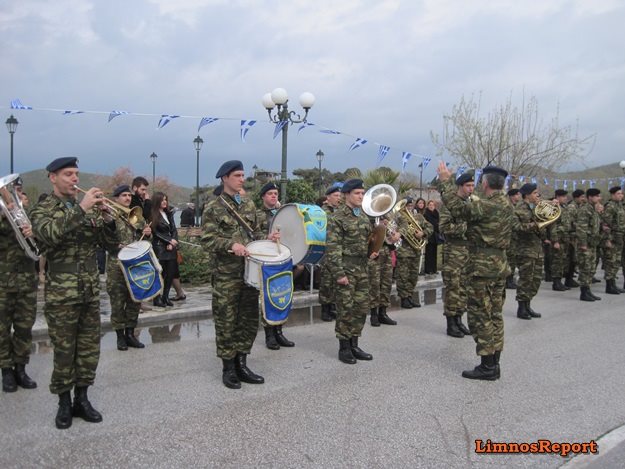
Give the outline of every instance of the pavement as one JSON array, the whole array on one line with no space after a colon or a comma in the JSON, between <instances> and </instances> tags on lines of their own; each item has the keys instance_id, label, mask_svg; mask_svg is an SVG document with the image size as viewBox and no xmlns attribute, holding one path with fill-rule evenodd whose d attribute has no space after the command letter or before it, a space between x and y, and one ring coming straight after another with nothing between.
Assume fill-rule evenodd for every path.
<instances>
[{"instance_id":1,"label":"pavement","mask_svg":"<svg viewBox=\"0 0 625 469\"><path fill-rule=\"evenodd\" d=\"M531 306L544 315L542 319L518 320L512 294L504 307L506 345L501 360L501 379L494 382L467 381L459 375L477 364L473 339L446 337L436 278L429 293L430 303L419 309L392 309L390 314L400 325L373 328L367 323L359 345L375 356L373 361L347 365L337 361L338 346L331 323L317 322L314 304L302 307L304 319L289 321L284 333L297 344L293 349L266 350L260 333L247 365L265 377L265 385L243 385L242 390L229 390L221 384L221 363L215 356L213 323L211 318L145 326L140 337L148 346L142 350L116 351L112 332L104 335L96 385L89 389L93 404L104 414L104 422L95 425L77 419L69 430L60 431L53 426L57 399L46 390L52 367L50 346L40 345L27 368L40 387L0 396L0 467L300 467L478 467L517 467L556 468L568 463L577 467L623 467L624 446L618 430L625 422L625 340L625 297L601 294L601 284L593 288L604 300L592 303L579 302L577 291L554 293L546 282ZM552 454L486 454L474 452L477 441L532 443L544 438L556 442L598 442L599 453L584 460ZM605 439L612 435L617 436L609 445Z\"/></svg>"}]
</instances>

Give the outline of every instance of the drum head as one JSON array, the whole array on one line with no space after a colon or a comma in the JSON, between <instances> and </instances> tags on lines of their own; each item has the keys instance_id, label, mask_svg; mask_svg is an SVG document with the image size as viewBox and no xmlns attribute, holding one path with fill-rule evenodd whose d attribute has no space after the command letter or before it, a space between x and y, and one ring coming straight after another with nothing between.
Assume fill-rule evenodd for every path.
<instances>
[{"instance_id":1,"label":"drum head","mask_svg":"<svg viewBox=\"0 0 625 469\"><path fill-rule=\"evenodd\" d=\"M151 249L151 243L147 241L137 241L130 244L121 249L118 255L118 259L121 261L134 259L141 256L147 252Z\"/></svg>"},{"instance_id":2,"label":"drum head","mask_svg":"<svg viewBox=\"0 0 625 469\"><path fill-rule=\"evenodd\" d=\"M281 242L290 248L292 255L293 264L298 264L307 256L310 248L307 238L314 236L320 239L311 244L318 244L325 247L325 236L327 220L325 214L321 208L313 205L295 204L286 204L280 208L274 217L271 224L270 231L276 231L279 227L281 235ZM301 212L305 212L308 221L304 219ZM307 224L309 227L310 233L307 233Z\"/></svg>"},{"instance_id":3,"label":"drum head","mask_svg":"<svg viewBox=\"0 0 625 469\"><path fill-rule=\"evenodd\" d=\"M281 263L287 260L291 257L291 251L287 246L282 243L280 245L280 252L278 252L278 246L276 242L267 240L260 240L258 241L254 241L246 245L247 250L251 253L249 257L254 259L263 264L268 264Z\"/></svg>"}]
</instances>

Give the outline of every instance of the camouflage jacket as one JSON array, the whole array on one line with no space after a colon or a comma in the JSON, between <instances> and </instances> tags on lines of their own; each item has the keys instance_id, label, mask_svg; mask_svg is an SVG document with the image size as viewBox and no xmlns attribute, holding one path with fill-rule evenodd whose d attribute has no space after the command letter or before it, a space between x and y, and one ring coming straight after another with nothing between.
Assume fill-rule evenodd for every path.
<instances>
[{"instance_id":1,"label":"camouflage jacket","mask_svg":"<svg viewBox=\"0 0 625 469\"><path fill-rule=\"evenodd\" d=\"M456 195L456 187L450 180L439 185L443 201L453 216L467 222L467 229L466 234L469 245L470 256L467 268L468 273L473 276L491 278L500 278L508 276L510 270L507 262L506 251L509 247L513 228L517 223L513 208L507 200L507 196L499 191L495 191L489 196L467 203Z\"/></svg>"},{"instance_id":2,"label":"camouflage jacket","mask_svg":"<svg viewBox=\"0 0 625 469\"><path fill-rule=\"evenodd\" d=\"M346 204L342 204L328 221L325 261L331 272L334 279L338 279L346 275L346 268L355 265L367 265L368 253L368 240L372 230L368 217L361 209L359 215L355 215L353 210Z\"/></svg>"},{"instance_id":3,"label":"camouflage jacket","mask_svg":"<svg viewBox=\"0 0 625 469\"><path fill-rule=\"evenodd\" d=\"M439 229L440 233L445 236L446 244L466 244L466 235L467 225L466 221L454 217L446 206L442 205L440 210Z\"/></svg>"},{"instance_id":4,"label":"camouflage jacket","mask_svg":"<svg viewBox=\"0 0 625 469\"><path fill-rule=\"evenodd\" d=\"M256 210L256 216L260 224L260 228L263 233L269 233L269 228L274 217L277 212L277 209L271 209L264 207Z\"/></svg>"},{"instance_id":5,"label":"camouflage jacket","mask_svg":"<svg viewBox=\"0 0 625 469\"><path fill-rule=\"evenodd\" d=\"M602 215L602 220L609 228L608 239L612 241L619 237L622 238L625 233L625 209L622 204L613 200L609 200L604 207L604 212Z\"/></svg>"},{"instance_id":6,"label":"camouflage jacket","mask_svg":"<svg viewBox=\"0 0 625 469\"><path fill-rule=\"evenodd\" d=\"M330 205L327 203L323 203L322 207L321 207L325 212L329 219L330 216L335 213L338 208L333 207L335 206Z\"/></svg>"},{"instance_id":7,"label":"camouflage jacket","mask_svg":"<svg viewBox=\"0 0 625 469\"><path fill-rule=\"evenodd\" d=\"M243 277L245 265L245 258L228 252L234 243L239 243L245 245L249 244L253 240L247 232L230 213L222 201L222 197L229 205L247 224L252 229L255 240L265 239L266 235L261 229L255 206L251 200L243 198L239 206L229 194L223 193L222 196L216 198L207 203L202 218L203 235L201 241L214 265L213 271L220 274L228 274Z\"/></svg>"},{"instance_id":8,"label":"camouflage jacket","mask_svg":"<svg viewBox=\"0 0 625 469\"><path fill-rule=\"evenodd\" d=\"M95 209L85 213L75 200L63 200L52 193L47 198L35 205L30 213L34 234L49 265L48 280L46 284L46 302L71 304L84 302L85 296L98 297L100 284L96 262L96 249L99 245L106 249L115 249L120 243L116 229L116 222L105 223Z\"/></svg>"},{"instance_id":9,"label":"camouflage jacket","mask_svg":"<svg viewBox=\"0 0 625 469\"><path fill-rule=\"evenodd\" d=\"M576 237L578 246L597 247L600 243L600 223L601 221L599 213L595 209L593 205L589 203L585 203L578 208L575 222L576 226Z\"/></svg>"},{"instance_id":10,"label":"camouflage jacket","mask_svg":"<svg viewBox=\"0 0 625 469\"><path fill-rule=\"evenodd\" d=\"M550 240L554 243L565 243L570 241L572 233L574 229L573 224L573 219L574 213L568 204L561 207L561 215L555 223L551 225L550 236Z\"/></svg>"},{"instance_id":11,"label":"camouflage jacket","mask_svg":"<svg viewBox=\"0 0 625 469\"><path fill-rule=\"evenodd\" d=\"M3 215L0 215L0 287L7 291L16 291L21 289L36 288L35 261L28 257L17 240L16 236L12 227Z\"/></svg>"},{"instance_id":12,"label":"camouflage jacket","mask_svg":"<svg viewBox=\"0 0 625 469\"><path fill-rule=\"evenodd\" d=\"M414 258L421 255L421 251L413 248L407 241L404 236L404 234L410 232L410 228L409 221L399 212L396 216L395 220L397 224L397 229L402 235L402 241L401 246L396 250L397 257L404 258ZM428 222L426 220L422 214L413 212L412 215L421 228L424 233L422 240L426 240L433 234L434 230L433 226Z\"/></svg>"},{"instance_id":13,"label":"camouflage jacket","mask_svg":"<svg viewBox=\"0 0 625 469\"><path fill-rule=\"evenodd\" d=\"M515 225L514 231L512 236L516 238L516 250L515 255L526 258L537 258L543 255L542 244L542 240L545 236L545 229L539 229L533 213L533 210L526 201L522 201L514 208L514 213L519 221Z\"/></svg>"}]
</instances>

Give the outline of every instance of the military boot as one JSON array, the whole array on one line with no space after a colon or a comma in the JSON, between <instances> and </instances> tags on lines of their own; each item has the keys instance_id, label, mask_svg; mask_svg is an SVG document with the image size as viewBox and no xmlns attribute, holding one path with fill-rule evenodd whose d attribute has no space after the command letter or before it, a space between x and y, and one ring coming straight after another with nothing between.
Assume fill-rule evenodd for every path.
<instances>
[{"instance_id":1,"label":"military boot","mask_svg":"<svg viewBox=\"0 0 625 469\"><path fill-rule=\"evenodd\" d=\"M348 364L355 364L357 361L352 352L350 340L346 339L339 339L339 348L338 357L341 362Z\"/></svg>"},{"instance_id":2,"label":"military boot","mask_svg":"<svg viewBox=\"0 0 625 469\"><path fill-rule=\"evenodd\" d=\"M2 368L2 384L3 392L8 392L8 393L17 391L17 384L15 374L13 368Z\"/></svg>"},{"instance_id":3,"label":"military boot","mask_svg":"<svg viewBox=\"0 0 625 469\"><path fill-rule=\"evenodd\" d=\"M477 366L472 370L462 371L462 377L470 379L483 380L489 380L493 381L499 379L499 373L497 372L497 368L495 364L493 355L486 356L481 356L481 364Z\"/></svg>"},{"instance_id":4,"label":"military boot","mask_svg":"<svg viewBox=\"0 0 625 469\"><path fill-rule=\"evenodd\" d=\"M126 338L124 329L116 329L115 332L116 332L117 340L117 349L120 351L124 351L128 350L128 346L126 342Z\"/></svg>"},{"instance_id":5,"label":"military boot","mask_svg":"<svg viewBox=\"0 0 625 469\"><path fill-rule=\"evenodd\" d=\"M380 306L378 312L379 310L378 315L379 321L381 324L390 325L397 325L397 321L396 321L392 319L387 315L386 308L385 306Z\"/></svg>"},{"instance_id":6,"label":"military boot","mask_svg":"<svg viewBox=\"0 0 625 469\"><path fill-rule=\"evenodd\" d=\"M542 315L531 308L531 303L530 301L526 301L526 309L529 314L532 318L540 318L541 316Z\"/></svg>"},{"instance_id":7,"label":"military boot","mask_svg":"<svg viewBox=\"0 0 625 469\"><path fill-rule=\"evenodd\" d=\"M87 395L88 386L76 386L74 390L74 394L73 417L79 417L88 422L97 423L102 421L102 415L92 407Z\"/></svg>"},{"instance_id":8,"label":"military boot","mask_svg":"<svg viewBox=\"0 0 625 469\"><path fill-rule=\"evenodd\" d=\"M589 287L585 287L581 286L580 289L581 293L580 294L580 300L583 301L594 302L595 300L589 293L590 290Z\"/></svg>"},{"instance_id":9,"label":"military boot","mask_svg":"<svg viewBox=\"0 0 625 469\"><path fill-rule=\"evenodd\" d=\"M373 359L372 355L366 352L359 348L358 343L358 337L354 336L355 337L351 337L350 342L352 354L357 360L366 360L368 361Z\"/></svg>"},{"instance_id":10,"label":"military boot","mask_svg":"<svg viewBox=\"0 0 625 469\"><path fill-rule=\"evenodd\" d=\"M517 318L528 320L530 320L532 317L527 310L526 302L522 301L518 301Z\"/></svg>"},{"instance_id":11,"label":"military boot","mask_svg":"<svg viewBox=\"0 0 625 469\"><path fill-rule=\"evenodd\" d=\"M446 332L448 336L459 338L463 338L465 334L459 329L457 323L454 316L446 316L447 326L447 330Z\"/></svg>"},{"instance_id":12,"label":"military boot","mask_svg":"<svg viewBox=\"0 0 625 469\"><path fill-rule=\"evenodd\" d=\"M380 322L378 316L378 308L371 308L370 311L370 320L371 326L376 327L380 327Z\"/></svg>"},{"instance_id":13,"label":"military boot","mask_svg":"<svg viewBox=\"0 0 625 469\"><path fill-rule=\"evenodd\" d=\"M558 278L554 277L553 279L552 290L557 291L566 291L567 289L562 283L561 278Z\"/></svg>"},{"instance_id":14,"label":"military boot","mask_svg":"<svg viewBox=\"0 0 625 469\"><path fill-rule=\"evenodd\" d=\"M280 346L287 347L294 347L295 344L284 336L282 330L283 326L281 325L277 325L279 326L274 326L274 335L277 342Z\"/></svg>"},{"instance_id":15,"label":"military boot","mask_svg":"<svg viewBox=\"0 0 625 469\"><path fill-rule=\"evenodd\" d=\"M126 342L128 347L135 348L143 348L146 346L138 340L135 335L135 329L133 328L126 328L125 331L125 336Z\"/></svg>"},{"instance_id":16,"label":"military boot","mask_svg":"<svg viewBox=\"0 0 625 469\"><path fill-rule=\"evenodd\" d=\"M506 278L506 289L516 289L517 287L517 285L514 280L514 277L515 276L511 275Z\"/></svg>"},{"instance_id":17,"label":"military boot","mask_svg":"<svg viewBox=\"0 0 625 469\"><path fill-rule=\"evenodd\" d=\"M414 297L410 297L408 298L411 303L413 307L420 308L421 306L420 300L420 296L418 293L416 299Z\"/></svg>"},{"instance_id":18,"label":"military boot","mask_svg":"<svg viewBox=\"0 0 625 469\"><path fill-rule=\"evenodd\" d=\"M57 414L55 420L55 424L58 429L65 429L69 428L72 424L73 417L72 406L70 391L65 391L59 395L59 401Z\"/></svg>"},{"instance_id":19,"label":"military boot","mask_svg":"<svg viewBox=\"0 0 625 469\"><path fill-rule=\"evenodd\" d=\"M280 346L277 341L275 336L273 326L265 326L264 329L265 333L265 337L266 347L271 350L279 350Z\"/></svg>"},{"instance_id":20,"label":"military boot","mask_svg":"<svg viewBox=\"0 0 625 469\"><path fill-rule=\"evenodd\" d=\"M496 375L497 379L499 379L501 375L500 372L500 367L499 363L501 354L501 351L495 351L493 358L496 369Z\"/></svg>"},{"instance_id":21,"label":"military boot","mask_svg":"<svg viewBox=\"0 0 625 469\"><path fill-rule=\"evenodd\" d=\"M25 370L25 364L18 364L15 366L15 370L16 384L25 389L33 389L37 388L37 383L29 377Z\"/></svg>"},{"instance_id":22,"label":"military boot","mask_svg":"<svg viewBox=\"0 0 625 469\"><path fill-rule=\"evenodd\" d=\"M606 290L605 290L607 294L615 294L617 295L621 293L619 288L617 288L615 279L609 279L611 280L606 280Z\"/></svg>"},{"instance_id":23,"label":"military boot","mask_svg":"<svg viewBox=\"0 0 625 469\"><path fill-rule=\"evenodd\" d=\"M336 320L337 318L337 308L335 303L331 303L330 306L330 310L331 320Z\"/></svg>"},{"instance_id":24,"label":"military boot","mask_svg":"<svg viewBox=\"0 0 625 469\"><path fill-rule=\"evenodd\" d=\"M580 287L579 283L578 282L574 280L572 276L567 276L565 282L565 286L571 288L575 288Z\"/></svg>"},{"instance_id":25,"label":"military boot","mask_svg":"<svg viewBox=\"0 0 625 469\"><path fill-rule=\"evenodd\" d=\"M333 320L331 312L331 305L329 304L322 304L321 307L321 317L322 321L329 322Z\"/></svg>"},{"instance_id":26,"label":"military boot","mask_svg":"<svg viewBox=\"0 0 625 469\"><path fill-rule=\"evenodd\" d=\"M601 299L601 297L596 296L598 295L593 294L589 286L588 290L588 294L596 301L602 300Z\"/></svg>"},{"instance_id":27,"label":"military boot","mask_svg":"<svg viewBox=\"0 0 625 469\"><path fill-rule=\"evenodd\" d=\"M402 298L401 301L401 308L409 309L413 308L413 305L409 298Z\"/></svg>"},{"instance_id":28,"label":"military boot","mask_svg":"<svg viewBox=\"0 0 625 469\"><path fill-rule=\"evenodd\" d=\"M247 355L243 353L237 353L235 360L235 368L236 374L240 381L250 384L263 384L265 381L263 377L255 373L247 367L246 363L246 359Z\"/></svg>"},{"instance_id":29,"label":"military boot","mask_svg":"<svg viewBox=\"0 0 625 469\"><path fill-rule=\"evenodd\" d=\"M460 314L454 317L454 318L458 327L458 328L463 334L467 335L471 335L471 331L463 324L462 320L462 316Z\"/></svg>"},{"instance_id":30,"label":"military boot","mask_svg":"<svg viewBox=\"0 0 625 469\"><path fill-rule=\"evenodd\" d=\"M592 279L591 283L593 284L597 283L601 283L601 280L600 280L593 276Z\"/></svg>"},{"instance_id":31,"label":"military boot","mask_svg":"<svg viewBox=\"0 0 625 469\"><path fill-rule=\"evenodd\" d=\"M241 389L241 383L237 375L235 368L235 359L222 359L223 364L222 375L222 381L225 386L231 389Z\"/></svg>"}]
</instances>

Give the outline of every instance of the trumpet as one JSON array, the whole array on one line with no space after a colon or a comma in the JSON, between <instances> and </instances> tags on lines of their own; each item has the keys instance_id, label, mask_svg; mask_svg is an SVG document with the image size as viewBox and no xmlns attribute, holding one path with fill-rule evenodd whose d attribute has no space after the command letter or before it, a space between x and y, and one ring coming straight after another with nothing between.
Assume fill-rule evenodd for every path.
<instances>
[{"instance_id":1,"label":"trumpet","mask_svg":"<svg viewBox=\"0 0 625 469\"><path fill-rule=\"evenodd\" d=\"M105 197L101 197L103 201L102 205L108 209L112 217L126 223L134 229L140 229L145 224L145 220L143 216L143 211L141 207L128 208L114 201ZM74 184L74 188L83 193L88 192Z\"/></svg>"}]
</instances>

